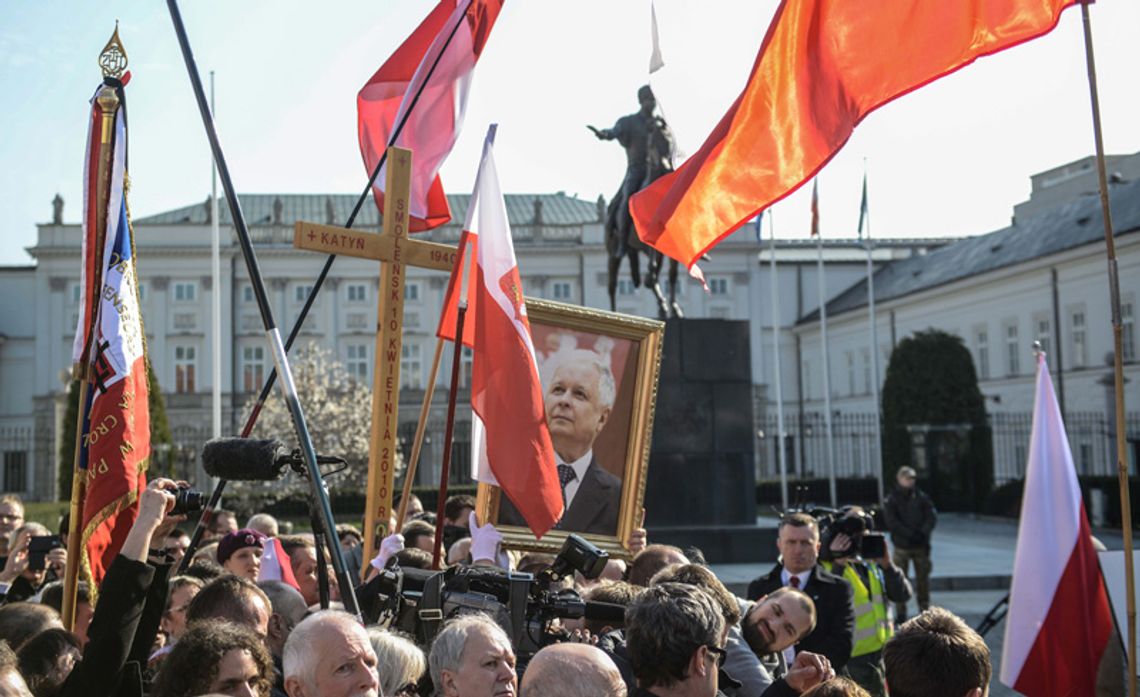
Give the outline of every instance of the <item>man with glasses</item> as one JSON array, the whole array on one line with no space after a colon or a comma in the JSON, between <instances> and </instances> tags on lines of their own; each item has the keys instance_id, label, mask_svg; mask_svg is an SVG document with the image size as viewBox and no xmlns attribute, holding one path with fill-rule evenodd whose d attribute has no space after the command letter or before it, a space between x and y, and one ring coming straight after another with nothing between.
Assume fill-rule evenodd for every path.
<instances>
[{"instance_id":1,"label":"man with glasses","mask_svg":"<svg viewBox=\"0 0 1140 697\"><path fill-rule=\"evenodd\" d=\"M628 657L639 686L631 697L715 697L718 691L719 667L725 656L726 626L720 609L706 592L695 586L673 582L656 584L646 590L626 612L626 632Z\"/></svg>"}]
</instances>

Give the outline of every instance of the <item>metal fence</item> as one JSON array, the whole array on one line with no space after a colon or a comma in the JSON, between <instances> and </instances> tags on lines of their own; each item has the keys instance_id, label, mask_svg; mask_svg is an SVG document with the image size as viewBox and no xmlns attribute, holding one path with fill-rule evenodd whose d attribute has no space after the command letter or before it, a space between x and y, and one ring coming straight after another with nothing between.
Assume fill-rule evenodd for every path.
<instances>
[{"instance_id":1,"label":"metal fence","mask_svg":"<svg viewBox=\"0 0 1140 697\"><path fill-rule=\"evenodd\" d=\"M1103 412L1071 412L1065 415L1065 423L1075 466L1080 476L1112 476L1116 475L1115 456L1115 421ZM784 441L789 479L815 479L828 477L826 431L822 412L805 412L802 418L795 412L784 415ZM874 413L849 413L835 416L832 423L836 477L841 478L874 478L878 447L874 435ZM1032 412L988 414L986 419L992 433L994 473L994 487L1024 477L1032 424ZM775 413L758 420L758 478L762 480L779 478L779 463L776 443L777 419ZM1129 413L1126 419L1126 435L1129 445L1127 457L1134 476L1140 445L1140 413Z\"/></svg>"},{"instance_id":2,"label":"metal fence","mask_svg":"<svg viewBox=\"0 0 1140 697\"><path fill-rule=\"evenodd\" d=\"M875 437L875 415L871 413L849 413L836 416L832 421L833 449L835 460L835 475L839 478L874 478L879 446ZM784 444L788 477L796 479L810 479L828 477L826 427L823 412L805 412L802 417L797 413L786 413L784 420ZM760 479L774 479L779 477L779 459L776 434L778 427L776 414L769 414L758 431L760 460L757 474Z\"/></svg>"},{"instance_id":3,"label":"metal fence","mask_svg":"<svg viewBox=\"0 0 1140 697\"><path fill-rule=\"evenodd\" d=\"M0 429L0 491L27 495L31 493L33 484L32 471L35 442L33 427L5 427Z\"/></svg>"},{"instance_id":4,"label":"metal fence","mask_svg":"<svg viewBox=\"0 0 1140 697\"><path fill-rule=\"evenodd\" d=\"M1103 412L1069 412L1064 419L1075 468L1079 476L1116 476L1116 420ZM992 429L994 450L994 484L998 486L1024 476L1032 424L1032 413L999 413L990 415L989 421ZM1136 473L1136 450L1140 440L1140 413L1129 413L1126 418L1126 437L1129 443L1129 451L1126 455L1132 475Z\"/></svg>"}]
</instances>

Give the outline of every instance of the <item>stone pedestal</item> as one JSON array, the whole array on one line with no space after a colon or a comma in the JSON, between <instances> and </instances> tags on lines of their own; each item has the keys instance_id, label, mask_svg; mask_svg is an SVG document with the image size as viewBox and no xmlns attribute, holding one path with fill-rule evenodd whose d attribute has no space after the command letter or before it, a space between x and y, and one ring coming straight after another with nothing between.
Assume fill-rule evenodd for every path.
<instances>
[{"instance_id":1,"label":"stone pedestal","mask_svg":"<svg viewBox=\"0 0 1140 697\"><path fill-rule=\"evenodd\" d=\"M710 563L754 562L775 558L775 530L756 527L756 498L754 456L755 444L748 322L743 321L703 320L669 320L666 329L646 494L647 526L651 542L701 547Z\"/></svg>"}]
</instances>

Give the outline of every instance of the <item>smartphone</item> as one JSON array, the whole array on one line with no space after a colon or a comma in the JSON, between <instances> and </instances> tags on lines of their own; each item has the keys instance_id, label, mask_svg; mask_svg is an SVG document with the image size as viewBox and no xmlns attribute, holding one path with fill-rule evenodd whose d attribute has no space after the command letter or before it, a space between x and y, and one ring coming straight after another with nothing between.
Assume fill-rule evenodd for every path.
<instances>
[{"instance_id":1,"label":"smartphone","mask_svg":"<svg viewBox=\"0 0 1140 697\"><path fill-rule=\"evenodd\" d=\"M28 568L35 571L44 570L46 566L45 562L47 553L62 546L59 535L48 535L46 536L34 536L29 539L28 546Z\"/></svg>"}]
</instances>

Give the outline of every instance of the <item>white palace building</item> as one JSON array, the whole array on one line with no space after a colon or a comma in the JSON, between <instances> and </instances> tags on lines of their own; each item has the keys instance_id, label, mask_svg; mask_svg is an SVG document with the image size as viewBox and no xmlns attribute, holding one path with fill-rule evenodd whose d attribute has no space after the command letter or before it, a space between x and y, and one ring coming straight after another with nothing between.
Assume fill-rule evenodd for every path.
<instances>
[{"instance_id":1,"label":"white palace building","mask_svg":"<svg viewBox=\"0 0 1140 697\"><path fill-rule=\"evenodd\" d=\"M1009 228L961 239L875 239L873 252L880 375L884 375L892 346L912 332L934 327L955 333L970 347L992 418L1024 419L1033 404L1032 340L1046 344L1068 414L1103 425L1108 415L1105 354L1111 349L1103 234L1091 158L1033 176L1033 197L1017 207ZM210 201L134 220L142 306L150 357L162 388L175 444L165 455L191 472L199 448L211 434L212 295L221 293L221 386L224 436L240 432L246 404L273 366L227 206L221 205L221 283L212 284ZM55 204L51 222L39 224L30 264L0 268L0 488L40 500L56 497L57 457L79 290L80 224L65 221L63 203ZM507 206L527 295L607 309L604 204L557 194L507 194ZM824 241L832 405L836 414L837 471L845 477L873 477L874 449L867 424L874 411L864 242L850 238ZM771 243L748 225L719 245L703 268L709 280L708 294L683 274L677 291L687 317L742 320L750 323L758 478L775 477L773 335L770 287ZM776 240L779 293L777 328L787 433L798 440L791 471L802 478L821 475L822 354L814 241ZM291 247L295 220L342 225L356 199L344 194L256 194L240 196L278 323L288 333L326 258ZM372 384L378 263L339 256L299 339L328 347L350 373ZM1140 154L1111 160L1112 198L1123 299L1130 436L1140 436L1140 377L1133 317L1140 285L1140 164ZM413 432L430 366L446 275L408 268L400 416L405 438ZM616 304L619 312L654 317L657 309L650 292L632 286L624 269ZM1072 445L1079 465L1091 474L1106 464L1105 433L1091 433ZM995 458L996 481L1018 477L1025 460L1014 450ZM439 437L426 445L418 478L424 483L438 477ZM460 231L457 223L426 233L431 240L456 243ZM442 427L446 390L437 390L429 430ZM373 203L367 202L357 228L376 231L380 223ZM468 196L450 196L454 220L463 220ZM446 358L439 374L441 388L450 373ZM995 449L1005 446L995 430Z\"/></svg>"}]
</instances>

